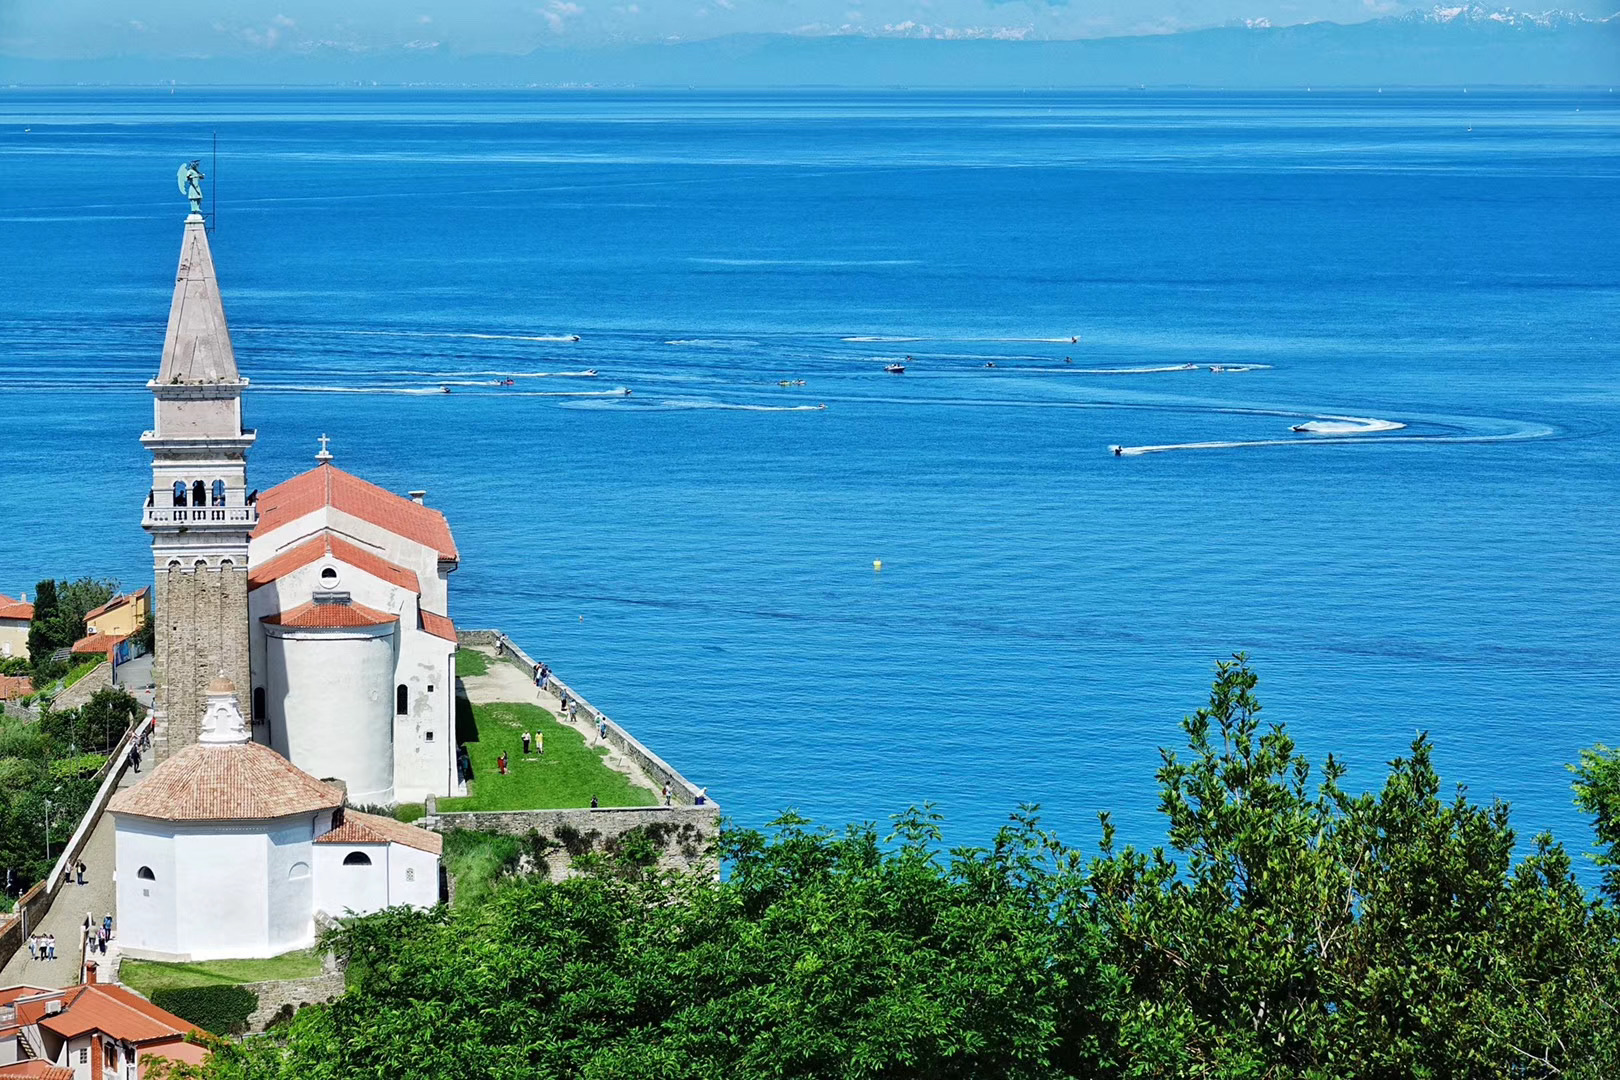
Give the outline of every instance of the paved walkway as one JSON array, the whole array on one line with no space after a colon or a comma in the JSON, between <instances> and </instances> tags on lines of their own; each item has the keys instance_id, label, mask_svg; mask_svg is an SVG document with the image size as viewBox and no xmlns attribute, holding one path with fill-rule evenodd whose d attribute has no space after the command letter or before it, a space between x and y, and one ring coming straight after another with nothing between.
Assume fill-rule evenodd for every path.
<instances>
[{"instance_id":1,"label":"paved walkway","mask_svg":"<svg viewBox=\"0 0 1620 1080\"><path fill-rule=\"evenodd\" d=\"M113 873L115 854L114 820L110 813L103 813L79 857L86 864L85 885L60 885L44 918L34 929L38 933L56 935L57 957L55 961L31 960L25 944L0 971L0 987L22 984L51 988L67 987L78 983L82 929L87 912L97 924L106 913L114 914L116 937L117 919ZM151 774L153 766L147 763L139 775L127 770L119 783L120 789L132 786Z\"/></svg>"},{"instance_id":2,"label":"paved walkway","mask_svg":"<svg viewBox=\"0 0 1620 1080\"><path fill-rule=\"evenodd\" d=\"M588 745L604 747L608 752L603 762L610 768L626 775L637 785L655 793L659 790L634 763L611 744L600 740L595 727L583 719L571 720L562 713L557 693L552 688L541 692L517 665L506 659L497 659L492 648L477 647L470 650L479 652L490 658L487 675L460 678L470 701L476 704L511 702L535 704L553 714L559 722L580 732ZM466 794L464 789L457 794Z\"/></svg>"}]
</instances>

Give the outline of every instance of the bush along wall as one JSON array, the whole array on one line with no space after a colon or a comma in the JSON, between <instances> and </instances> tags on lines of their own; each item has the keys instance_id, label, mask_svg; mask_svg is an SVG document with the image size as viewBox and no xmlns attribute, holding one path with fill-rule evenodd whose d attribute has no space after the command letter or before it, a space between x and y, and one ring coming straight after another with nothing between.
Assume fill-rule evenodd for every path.
<instances>
[{"instance_id":1,"label":"bush along wall","mask_svg":"<svg viewBox=\"0 0 1620 1080\"><path fill-rule=\"evenodd\" d=\"M248 1018L258 1008L258 995L240 985L221 985L162 989L154 992L151 999L153 1004L216 1035L240 1034L246 1031Z\"/></svg>"}]
</instances>

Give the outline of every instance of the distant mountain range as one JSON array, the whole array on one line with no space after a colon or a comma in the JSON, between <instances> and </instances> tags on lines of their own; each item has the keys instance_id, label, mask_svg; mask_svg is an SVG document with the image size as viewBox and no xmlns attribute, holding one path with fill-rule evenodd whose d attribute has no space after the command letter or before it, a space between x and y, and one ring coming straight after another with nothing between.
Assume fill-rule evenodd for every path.
<instances>
[{"instance_id":1,"label":"distant mountain range","mask_svg":"<svg viewBox=\"0 0 1620 1080\"><path fill-rule=\"evenodd\" d=\"M210 58L112 57L71 61L0 57L0 85L99 84L330 85L334 84L746 88L820 87L949 89L1174 86L1241 88L1359 86L1620 85L1620 14L1599 20L1557 10L1536 14L1458 4L1348 25L1323 22L1277 27L1257 23L1161 35L1056 41L839 36L739 35L689 42L536 51L522 55L459 55L435 42L368 50L327 46Z\"/></svg>"}]
</instances>

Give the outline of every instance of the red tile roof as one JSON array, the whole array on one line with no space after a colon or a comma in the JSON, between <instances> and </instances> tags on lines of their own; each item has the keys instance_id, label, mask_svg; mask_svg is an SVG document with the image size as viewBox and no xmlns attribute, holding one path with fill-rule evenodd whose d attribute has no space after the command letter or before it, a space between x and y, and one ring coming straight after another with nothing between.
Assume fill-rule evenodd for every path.
<instances>
[{"instance_id":1,"label":"red tile roof","mask_svg":"<svg viewBox=\"0 0 1620 1080\"><path fill-rule=\"evenodd\" d=\"M32 604L14 599L0 593L0 619L32 620L34 609Z\"/></svg>"},{"instance_id":2,"label":"red tile roof","mask_svg":"<svg viewBox=\"0 0 1620 1080\"><path fill-rule=\"evenodd\" d=\"M0 702L28 696L35 691L31 679L26 676L10 676L0 675Z\"/></svg>"},{"instance_id":3,"label":"red tile roof","mask_svg":"<svg viewBox=\"0 0 1620 1080\"><path fill-rule=\"evenodd\" d=\"M8 1007L19 998L51 993L50 989L24 985L13 985L0 990L0 1007Z\"/></svg>"},{"instance_id":4,"label":"red tile roof","mask_svg":"<svg viewBox=\"0 0 1620 1080\"><path fill-rule=\"evenodd\" d=\"M418 576L413 572L389 562L377 555L334 535L327 529L320 534L278 555L250 571L249 590L256 589L328 555L347 565L417 594L421 591Z\"/></svg>"},{"instance_id":5,"label":"red tile roof","mask_svg":"<svg viewBox=\"0 0 1620 1080\"><path fill-rule=\"evenodd\" d=\"M442 513L390 492L328 464L323 464L261 493L257 502L260 518L253 536L263 536L324 506L332 507L385 529L394 534L435 549L442 560L457 561L459 556L447 522Z\"/></svg>"},{"instance_id":6,"label":"red tile roof","mask_svg":"<svg viewBox=\"0 0 1620 1080\"><path fill-rule=\"evenodd\" d=\"M449 617L426 611L419 611L422 629L430 634L455 643L457 639L455 625Z\"/></svg>"},{"instance_id":7,"label":"red tile roof","mask_svg":"<svg viewBox=\"0 0 1620 1080\"><path fill-rule=\"evenodd\" d=\"M344 808L342 825L316 839L315 843L373 844L396 843L436 855L442 854L443 837L439 834L386 817L358 812L350 808Z\"/></svg>"},{"instance_id":8,"label":"red tile roof","mask_svg":"<svg viewBox=\"0 0 1620 1080\"><path fill-rule=\"evenodd\" d=\"M207 1046L181 1041L175 1041L141 1048L139 1059L139 1077L145 1077L148 1060L156 1057L160 1057L196 1065L204 1064L211 1052Z\"/></svg>"},{"instance_id":9,"label":"red tile roof","mask_svg":"<svg viewBox=\"0 0 1620 1080\"><path fill-rule=\"evenodd\" d=\"M199 1029L194 1025L154 1005L122 987L103 984L82 986L64 1000L63 1011L39 1021L40 1025L68 1039L93 1031L99 1031L120 1040L137 1043L180 1036Z\"/></svg>"},{"instance_id":10,"label":"red tile roof","mask_svg":"<svg viewBox=\"0 0 1620 1080\"><path fill-rule=\"evenodd\" d=\"M300 628L339 628L376 626L398 621L398 616L353 603L326 603L310 601L286 611L264 617L261 621L269 624Z\"/></svg>"},{"instance_id":11,"label":"red tile roof","mask_svg":"<svg viewBox=\"0 0 1620 1080\"><path fill-rule=\"evenodd\" d=\"M89 634L75 642L71 648L71 653L80 654L110 653L116 645L125 640L128 635Z\"/></svg>"},{"instance_id":12,"label":"red tile roof","mask_svg":"<svg viewBox=\"0 0 1620 1080\"><path fill-rule=\"evenodd\" d=\"M136 786L115 793L107 807L114 812L162 820L265 820L342 806L344 792L303 772L267 746L251 742L235 744L194 744L184 748L159 765L148 779Z\"/></svg>"},{"instance_id":13,"label":"red tile roof","mask_svg":"<svg viewBox=\"0 0 1620 1080\"><path fill-rule=\"evenodd\" d=\"M12 1078L29 1078L29 1080L73 1080L74 1074L70 1068L61 1067L40 1059L32 1059L0 1067L0 1080L12 1080Z\"/></svg>"},{"instance_id":14,"label":"red tile roof","mask_svg":"<svg viewBox=\"0 0 1620 1080\"><path fill-rule=\"evenodd\" d=\"M143 587L132 593L114 597L102 605L86 613L84 618L87 622L99 616L133 601L148 592L148 587Z\"/></svg>"}]
</instances>

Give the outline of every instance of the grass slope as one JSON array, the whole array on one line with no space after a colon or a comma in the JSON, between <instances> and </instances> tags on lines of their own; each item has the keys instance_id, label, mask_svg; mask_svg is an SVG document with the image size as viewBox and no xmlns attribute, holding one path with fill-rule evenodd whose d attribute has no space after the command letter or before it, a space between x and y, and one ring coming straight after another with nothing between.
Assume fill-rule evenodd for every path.
<instances>
[{"instance_id":1,"label":"grass slope","mask_svg":"<svg viewBox=\"0 0 1620 1080\"><path fill-rule=\"evenodd\" d=\"M472 676L481 676L487 674L490 660L486 655L478 651L469 649L458 649L455 654L456 670L456 677L461 678Z\"/></svg>"},{"instance_id":2,"label":"grass slope","mask_svg":"<svg viewBox=\"0 0 1620 1080\"><path fill-rule=\"evenodd\" d=\"M119 980L148 998L156 991L174 988L234 984L313 977L323 973L321 956L313 949L265 959L226 959L206 962L168 963L131 959L124 960L120 966Z\"/></svg>"},{"instance_id":3,"label":"grass slope","mask_svg":"<svg viewBox=\"0 0 1620 1080\"><path fill-rule=\"evenodd\" d=\"M605 765L606 748L589 746L583 734L558 722L550 712L528 703L494 703L473 705L479 740L466 743L474 773L468 797L440 799L437 806L445 812L573 808L588 807L594 794L603 806L655 806L656 796ZM526 730L543 734L544 753L523 757L521 733ZM501 777L496 760L503 750L509 755L509 773Z\"/></svg>"}]
</instances>

